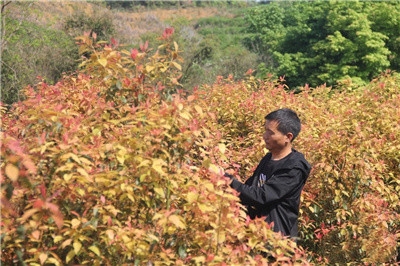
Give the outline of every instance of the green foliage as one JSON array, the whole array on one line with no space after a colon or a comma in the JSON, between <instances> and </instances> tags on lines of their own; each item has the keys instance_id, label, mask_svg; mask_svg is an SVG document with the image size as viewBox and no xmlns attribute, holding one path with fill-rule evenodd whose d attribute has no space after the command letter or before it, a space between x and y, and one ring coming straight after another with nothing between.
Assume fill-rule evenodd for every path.
<instances>
[{"instance_id":1,"label":"green foliage","mask_svg":"<svg viewBox=\"0 0 400 266\"><path fill-rule=\"evenodd\" d=\"M242 44L244 36L245 22L241 15L237 15L233 17L210 17L198 19L194 24L192 28L186 27L177 30L179 36L183 36L176 40L182 45L184 53L183 57L185 62L183 75L181 80L185 87L189 88L201 84L211 84L219 75L226 76L233 75L235 79L243 78L247 71L255 66L257 61L257 57L255 53L251 52L246 48ZM191 38L187 38L188 32Z\"/></svg>"},{"instance_id":2,"label":"green foliage","mask_svg":"<svg viewBox=\"0 0 400 266\"><path fill-rule=\"evenodd\" d=\"M245 22L241 14L234 17L224 17L220 16L203 18L190 20L182 16L164 21L167 25L174 27L175 31L172 37L179 45L182 51L182 57L184 62L182 66L183 71L182 76L179 81L187 91L191 91L193 87L203 84L210 84L214 82L217 76L221 75L226 77L232 75L237 79L242 78L249 69L254 67L257 63L257 55L246 48L242 44L244 36ZM141 35L142 43L148 41L156 45L160 45L162 41L158 37L158 33L153 30Z\"/></svg>"},{"instance_id":3,"label":"green foliage","mask_svg":"<svg viewBox=\"0 0 400 266\"><path fill-rule=\"evenodd\" d=\"M41 76L51 83L55 82L62 76L63 72L72 71L77 65L76 59L78 59L77 48L74 43L73 39L63 32L58 30L48 29L25 20L14 19L7 16L5 19L5 34L4 39L7 40L2 51L2 60L1 93L3 102L9 104L22 99L20 90L24 87L35 82L37 76Z\"/></svg>"},{"instance_id":4,"label":"green foliage","mask_svg":"<svg viewBox=\"0 0 400 266\"><path fill-rule=\"evenodd\" d=\"M97 34L98 39L103 40L109 40L110 36L115 32L111 16L101 13L94 13L91 17L82 12L77 12L79 13L74 14L65 20L64 25L64 30L68 33L74 37L82 35L85 31L94 32Z\"/></svg>"},{"instance_id":5,"label":"green foliage","mask_svg":"<svg viewBox=\"0 0 400 266\"><path fill-rule=\"evenodd\" d=\"M306 2L294 3L275 3L250 9L246 14L247 28L251 34L245 39L246 47L260 54L265 67L272 73L285 77L289 86L294 87L308 83L314 86L325 83L329 85L334 85L341 81L349 79L358 82L367 82L388 68L398 70L398 31L399 25L398 18L400 7L399 3L359 2ZM391 15L393 9L395 15Z\"/></svg>"}]
</instances>

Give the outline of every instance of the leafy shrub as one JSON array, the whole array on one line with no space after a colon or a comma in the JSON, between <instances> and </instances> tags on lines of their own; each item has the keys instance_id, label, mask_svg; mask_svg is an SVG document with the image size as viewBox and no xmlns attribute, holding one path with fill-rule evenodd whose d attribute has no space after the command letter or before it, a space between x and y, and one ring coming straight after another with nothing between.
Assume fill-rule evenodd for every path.
<instances>
[{"instance_id":1,"label":"leafy shrub","mask_svg":"<svg viewBox=\"0 0 400 266\"><path fill-rule=\"evenodd\" d=\"M123 51L114 39L110 45L98 42L87 34L79 38L81 54L90 51L91 56L82 63L83 70L73 75L67 75L55 85L49 85L43 81L25 89L27 100L14 105L14 109L4 116L4 131L2 135L2 188L2 262L9 264L13 263L94 264L184 264L206 263L255 264L274 260L280 262L305 262L305 254L291 241L270 230L268 225L261 219L254 221L247 219L221 172L218 165L227 154L222 133L216 129L216 116L204 98L204 92L198 91L187 97L179 92L176 80L180 73L178 45L171 40L171 28L164 31L165 44L151 55L146 43L139 50Z\"/></svg>"},{"instance_id":2,"label":"leafy shrub","mask_svg":"<svg viewBox=\"0 0 400 266\"><path fill-rule=\"evenodd\" d=\"M28 85L36 82L36 77L41 76L51 83L55 82L62 76L63 72L71 71L77 67L78 52L73 40L63 32L58 30L48 29L24 20L19 21L8 16L5 16L5 29L6 35L3 37L8 41L2 52L2 58L1 93L3 102L9 104L23 99L23 95L20 93L20 89Z\"/></svg>"},{"instance_id":3,"label":"leafy shrub","mask_svg":"<svg viewBox=\"0 0 400 266\"><path fill-rule=\"evenodd\" d=\"M306 157L314 166L302 197L301 216L301 238L300 245L308 249L314 256L315 262L340 264L349 263L392 263L396 261L396 246L400 238L399 207L399 167L399 114L400 76L396 74L386 73L363 88L336 90L323 86L313 89L306 87L299 93L287 92L285 86L273 81L260 81L252 77L240 82L221 79L211 87L206 87L206 101L216 113L218 123L216 127L224 137L229 158L225 167L234 163L238 176L249 176L258 160L264 153L262 140L264 115L276 109L286 107L296 110L303 122L302 131L295 143L295 148L305 153Z\"/></svg>"}]
</instances>

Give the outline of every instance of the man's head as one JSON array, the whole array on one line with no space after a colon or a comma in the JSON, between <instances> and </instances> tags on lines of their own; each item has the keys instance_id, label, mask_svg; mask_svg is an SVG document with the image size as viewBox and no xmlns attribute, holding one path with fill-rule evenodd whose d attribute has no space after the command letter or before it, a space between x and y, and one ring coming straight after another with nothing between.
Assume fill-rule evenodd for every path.
<instances>
[{"instance_id":1,"label":"man's head","mask_svg":"<svg viewBox=\"0 0 400 266\"><path fill-rule=\"evenodd\" d=\"M285 108L274 111L270 113L266 116L264 139L267 147L270 150L282 149L287 146L297 137L301 129L301 124L300 120L297 115L293 110Z\"/></svg>"}]
</instances>

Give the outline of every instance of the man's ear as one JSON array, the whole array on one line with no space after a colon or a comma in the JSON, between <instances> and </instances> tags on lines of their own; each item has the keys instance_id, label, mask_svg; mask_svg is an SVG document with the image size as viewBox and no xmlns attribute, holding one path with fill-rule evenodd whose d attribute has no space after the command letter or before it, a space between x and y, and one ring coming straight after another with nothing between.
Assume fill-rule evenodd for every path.
<instances>
[{"instance_id":1,"label":"man's ear","mask_svg":"<svg viewBox=\"0 0 400 266\"><path fill-rule=\"evenodd\" d=\"M294 136L293 133L290 132L286 134L286 136L289 140L289 142L292 142Z\"/></svg>"}]
</instances>

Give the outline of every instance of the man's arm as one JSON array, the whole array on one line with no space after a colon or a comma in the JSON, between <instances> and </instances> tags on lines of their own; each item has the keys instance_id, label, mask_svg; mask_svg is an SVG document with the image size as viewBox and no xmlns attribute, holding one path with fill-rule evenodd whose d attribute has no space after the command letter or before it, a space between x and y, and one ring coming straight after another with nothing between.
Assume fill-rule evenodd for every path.
<instances>
[{"instance_id":1,"label":"man's arm","mask_svg":"<svg viewBox=\"0 0 400 266\"><path fill-rule=\"evenodd\" d=\"M286 173L282 173L278 175L274 175L269 179L268 179L264 185L260 187L250 186L242 183L234 178L230 178L232 179L231 187L242 194L239 194L251 205L263 205L275 202L287 196L297 188L302 185L303 181L303 172L299 169L295 168Z\"/></svg>"},{"instance_id":2,"label":"man's arm","mask_svg":"<svg viewBox=\"0 0 400 266\"><path fill-rule=\"evenodd\" d=\"M252 205L247 198L242 196L243 195L239 195L240 200L241 204L246 205ZM246 180L244 184L250 186L251 186L255 177L254 173L251 177ZM234 176L228 173L225 173L225 176L228 177L232 180L236 179L234 177ZM232 188L232 183L231 186Z\"/></svg>"}]
</instances>

